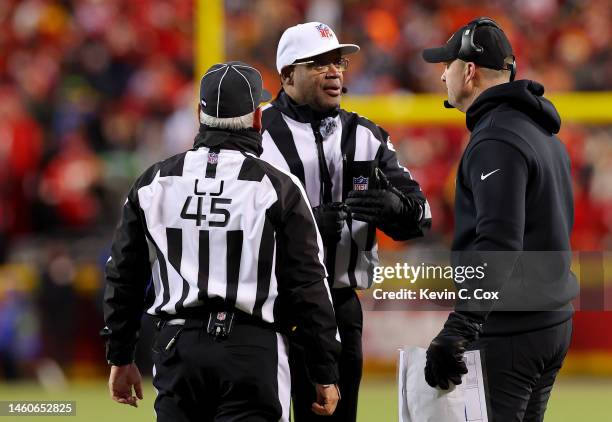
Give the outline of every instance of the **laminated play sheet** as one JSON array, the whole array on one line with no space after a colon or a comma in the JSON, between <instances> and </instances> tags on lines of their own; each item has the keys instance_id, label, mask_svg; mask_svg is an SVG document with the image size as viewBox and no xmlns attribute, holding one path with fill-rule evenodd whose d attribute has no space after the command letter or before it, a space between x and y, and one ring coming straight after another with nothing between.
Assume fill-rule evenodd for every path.
<instances>
[{"instance_id":1,"label":"laminated play sheet","mask_svg":"<svg viewBox=\"0 0 612 422\"><path fill-rule=\"evenodd\" d=\"M449 391L431 387L425 382L424 371L426 359L426 350L419 347L408 346L400 350L398 371L399 422L488 422L485 387L480 351L476 350L465 352L464 359L469 372L462 377L462 384L455 386L451 384Z\"/></svg>"}]
</instances>

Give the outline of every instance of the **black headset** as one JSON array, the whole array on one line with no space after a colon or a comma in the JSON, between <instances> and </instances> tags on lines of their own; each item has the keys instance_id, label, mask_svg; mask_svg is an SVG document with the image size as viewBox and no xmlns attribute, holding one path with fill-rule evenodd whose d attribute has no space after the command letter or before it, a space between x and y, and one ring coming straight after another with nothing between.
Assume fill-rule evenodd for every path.
<instances>
[{"instance_id":1,"label":"black headset","mask_svg":"<svg viewBox=\"0 0 612 422\"><path fill-rule=\"evenodd\" d=\"M467 28L463 32L461 40L461 46L457 56L462 60L468 62L473 61L484 52L483 47L474 43L474 36L475 30L480 26L491 26L498 29L503 32L503 31L495 21L486 17L481 17L469 23ZM510 70L510 81L515 80L517 65L513 55L513 62L506 65L505 70Z\"/></svg>"}]
</instances>

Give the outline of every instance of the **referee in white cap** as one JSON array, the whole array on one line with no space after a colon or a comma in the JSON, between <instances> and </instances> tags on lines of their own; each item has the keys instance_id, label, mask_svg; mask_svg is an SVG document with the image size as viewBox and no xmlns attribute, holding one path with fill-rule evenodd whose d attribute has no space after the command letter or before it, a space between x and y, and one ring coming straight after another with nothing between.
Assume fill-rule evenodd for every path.
<instances>
[{"instance_id":1,"label":"referee in white cap","mask_svg":"<svg viewBox=\"0 0 612 422\"><path fill-rule=\"evenodd\" d=\"M192 149L154 164L137 179L127 195L106 268L104 306L107 358L111 368L109 383L110 394L115 401L135 406L142 397L141 377L133 358L143 311L158 318L158 332L153 346L155 406L158 421L226 421L239 422L289 421L290 381L286 333L297 324L304 335L308 369L317 386L310 408L319 415L332 415L339 399L337 359L340 344L323 262L323 247L307 197L298 179L257 158L262 153L260 103L271 98L262 88L261 73L245 63L231 62L212 66L201 79L199 111L200 129Z\"/></svg>"},{"instance_id":2,"label":"referee in white cap","mask_svg":"<svg viewBox=\"0 0 612 422\"><path fill-rule=\"evenodd\" d=\"M366 118L339 108L344 91L343 77L348 68L350 55L359 52L359 46L352 44L341 44L330 27L320 22L309 22L288 28L281 37L277 51L277 69L283 86L276 98L263 111L263 159L294 174L303 185L313 208L313 212L325 246L325 259L342 346L339 364L342 399L332 419L339 421L356 421L358 394L362 371L362 308L355 290L369 288L373 280L373 268L378 265L376 228L396 240L407 240L424 235L431 223L431 214L423 192L408 170L399 163L388 133L382 128ZM301 329L299 325L291 342L290 356L295 420L301 422L319 418L310 411L310 402L315 396L314 381L304 362L308 354L302 346Z\"/></svg>"}]
</instances>

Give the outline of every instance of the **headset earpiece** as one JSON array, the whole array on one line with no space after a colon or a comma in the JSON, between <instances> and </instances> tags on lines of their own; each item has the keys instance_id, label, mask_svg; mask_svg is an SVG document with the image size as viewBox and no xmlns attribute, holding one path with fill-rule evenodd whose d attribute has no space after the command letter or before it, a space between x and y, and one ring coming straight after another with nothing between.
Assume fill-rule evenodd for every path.
<instances>
[{"instance_id":1,"label":"headset earpiece","mask_svg":"<svg viewBox=\"0 0 612 422\"><path fill-rule=\"evenodd\" d=\"M482 46L475 44L474 39L474 33L479 26L491 26L496 28L503 32L503 31L495 21L489 18L483 17L470 22L464 31L461 37L461 45L458 54L458 58L467 62L473 61L485 51ZM510 71L510 81L514 80L516 76L516 71L517 67L515 58L513 56L513 63L505 65L505 69Z\"/></svg>"},{"instance_id":2,"label":"headset earpiece","mask_svg":"<svg viewBox=\"0 0 612 422\"><path fill-rule=\"evenodd\" d=\"M458 55L459 58L464 61L472 61L483 53L483 47L474 43L474 36L475 30L480 26L492 26L501 30L501 29L496 22L489 18L479 18L469 23L467 28L463 32L461 40L461 46Z\"/></svg>"},{"instance_id":3,"label":"headset earpiece","mask_svg":"<svg viewBox=\"0 0 612 422\"><path fill-rule=\"evenodd\" d=\"M510 71L510 82L514 81L515 77L516 77L517 67L515 58L513 55L513 59L512 63L507 64L507 65L506 69Z\"/></svg>"},{"instance_id":4,"label":"headset earpiece","mask_svg":"<svg viewBox=\"0 0 612 422\"><path fill-rule=\"evenodd\" d=\"M464 31L462 35L461 46L458 55L459 58L466 62L473 61L477 57L483 52L483 48L475 44L474 43L473 34L476 28L476 25L470 25Z\"/></svg>"}]
</instances>

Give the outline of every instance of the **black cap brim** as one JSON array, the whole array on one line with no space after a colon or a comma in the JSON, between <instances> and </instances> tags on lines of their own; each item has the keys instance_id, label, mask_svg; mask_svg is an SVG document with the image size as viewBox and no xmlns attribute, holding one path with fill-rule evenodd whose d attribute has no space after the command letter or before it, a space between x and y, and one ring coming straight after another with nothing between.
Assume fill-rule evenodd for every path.
<instances>
[{"instance_id":1,"label":"black cap brim","mask_svg":"<svg viewBox=\"0 0 612 422\"><path fill-rule=\"evenodd\" d=\"M425 49L422 52L422 56L425 61L430 63L434 63L449 62L457 58L455 53L453 49L449 48L449 44L442 47Z\"/></svg>"},{"instance_id":2,"label":"black cap brim","mask_svg":"<svg viewBox=\"0 0 612 422\"><path fill-rule=\"evenodd\" d=\"M462 32L465 27L462 27L454 33L444 45L440 47L424 49L422 52L422 57L426 62L433 63L450 62L458 58L458 53L460 49Z\"/></svg>"}]
</instances>

